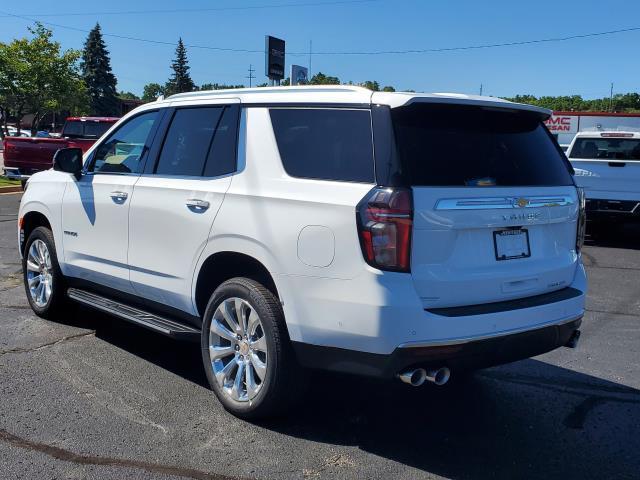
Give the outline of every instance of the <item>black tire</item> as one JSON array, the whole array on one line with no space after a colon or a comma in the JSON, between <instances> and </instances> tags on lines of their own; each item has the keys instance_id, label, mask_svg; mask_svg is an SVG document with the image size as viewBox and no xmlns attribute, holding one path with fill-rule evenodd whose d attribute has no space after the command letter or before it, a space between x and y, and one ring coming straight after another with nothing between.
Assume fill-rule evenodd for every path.
<instances>
[{"instance_id":1,"label":"black tire","mask_svg":"<svg viewBox=\"0 0 640 480\"><path fill-rule=\"evenodd\" d=\"M247 278L233 278L221 284L211 296L204 315L201 339L202 357L207 378L212 389L226 410L238 417L253 420L273 416L281 413L296 400L301 389L296 383L297 374L300 370L290 343L282 307L277 297L260 283ZM234 400L225 393L215 377L209 353L209 338L210 328L215 311L222 302L234 297L247 301L259 316L268 350L266 373L259 392L253 400L241 402Z\"/></svg>"},{"instance_id":2,"label":"black tire","mask_svg":"<svg viewBox=\"0 0 640 480\"><path fill-rule=\"evenodd\" d=\"M34 229L27 240L23 256L22 266L23 268L23 281L28 302L36 315L46 319L53 319L58 317L63 311L65 306L68 304L66 296L66 283L59 266L53 235L49 228L41 226ZM29 254L32 244L37 240L41 240L47 247L49 254L51 266L48 270L51 276L51 293L48 299L44 305L38 305L32 297L28 283L28 275L27 262L29 259Z\"/></svg>"}]
</instances>

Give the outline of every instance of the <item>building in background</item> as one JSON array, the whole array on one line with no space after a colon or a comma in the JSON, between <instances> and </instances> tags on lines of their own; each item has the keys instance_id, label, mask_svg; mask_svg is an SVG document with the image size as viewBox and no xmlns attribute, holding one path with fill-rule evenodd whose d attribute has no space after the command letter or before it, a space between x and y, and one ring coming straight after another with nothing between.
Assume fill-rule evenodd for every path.
<instances>
[{"instance_id":1,"label":"building in background","mask_svg":"<svg viewBox=\"0 0 640 480\"><path fill-rule=\"evenodd\" d=\"M623 130L640 131L640 113L621 113L599 112L576 112L556 111L545 123L560 145L569 145L577 133L583 131L592 131Z\"/></svg>"}]
</instances>

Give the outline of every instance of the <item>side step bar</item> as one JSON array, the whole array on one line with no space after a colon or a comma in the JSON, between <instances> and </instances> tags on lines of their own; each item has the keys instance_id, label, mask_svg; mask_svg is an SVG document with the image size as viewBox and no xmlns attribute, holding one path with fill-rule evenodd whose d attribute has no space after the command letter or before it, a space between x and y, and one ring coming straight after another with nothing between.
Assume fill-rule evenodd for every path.
<instances>
[{"instance_id":1,"label":"side step bar","mask_svg":"<svg viewBox=\"0 0 640 480\"><path fill-rule=\"evenodd\" d=\"M142 310L120 302L87 291L74 288L68 288L67 293L68 297L73 300L89 307L99 310L149 329L176 339L185 339L196 341L200 341L200 330L195 328Z\"/></svg>"}]
</instances>

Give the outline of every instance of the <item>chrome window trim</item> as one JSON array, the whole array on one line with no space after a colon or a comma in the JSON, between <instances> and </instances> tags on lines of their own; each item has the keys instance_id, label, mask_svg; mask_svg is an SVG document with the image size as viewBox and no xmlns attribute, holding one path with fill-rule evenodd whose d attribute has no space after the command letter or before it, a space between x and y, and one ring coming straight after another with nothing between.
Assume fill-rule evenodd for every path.
<instances>
[{"instance_id":1,"label":"chrome window trim","mask_svg":"<svg viewBox=\"0 0 640 480\"><path fill-rule=\"evenodd\" d=\"M504 197L443 199L437 201L434 210L473 210L496 209L509 209L532 208L567 206L575 204L575 199L568 195L549 195L547 196L536 196L518 197L514 196Z\"/></svg>"}]
</instances>

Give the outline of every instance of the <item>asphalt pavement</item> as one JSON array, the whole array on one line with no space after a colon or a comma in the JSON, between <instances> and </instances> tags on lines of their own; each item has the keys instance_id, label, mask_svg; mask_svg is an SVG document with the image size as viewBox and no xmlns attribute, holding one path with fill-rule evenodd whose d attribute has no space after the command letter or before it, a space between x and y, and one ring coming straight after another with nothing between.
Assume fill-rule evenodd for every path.
<instances>
[{"instance_id":1,"label":"asphalt pavement","mask_svg":"<svg viewBox=\"0 0 640 480\"><path fill-rule=\"evenodd\" d=\"M38 319L28 307L21 281L21 269L16 247L16 216L20 195L0 195L0 479L145 479L168 478L219 479L404 479L443 478L462 479L527 478L640 479L640 228L625 227L589 244L584 250L590 284L588 307L582 329L582 340L577 349L562 348L536 358L479 372L471 378L445 388L417 388L308 373L310 386L301 405L284 417L254 424L239 420L224 411L207 386L197 345L180 343L84 308L71 309L60 323Z\"/></svg>"}]
</instances>

